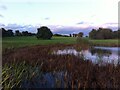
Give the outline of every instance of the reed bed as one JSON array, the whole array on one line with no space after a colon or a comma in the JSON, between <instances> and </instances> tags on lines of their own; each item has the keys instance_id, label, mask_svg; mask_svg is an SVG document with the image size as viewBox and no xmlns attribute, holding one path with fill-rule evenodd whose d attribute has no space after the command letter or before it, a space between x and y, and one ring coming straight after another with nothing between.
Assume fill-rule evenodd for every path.
<instances>
[{"instance_id":1,"label":"reed bed","mask_svg":"<svg viewBox=\"0 0 120 90\"><path fill-rule=\"evenodd\" d=\"M55 83L53 86L53 88L120 88L120 67L119 63L116 67L114 64L108 64L104 65L94 64L89 60L84 60L84 58L83 57L79 57L79 58L73 55L60 55L52 54L53 50L63 49L67 47L71 47L71 46L78 49L79 51L82 48L86 49L86 47L84 47L76 45L71 45L57 44L55 45L40 45L27 47L16 49L12 49L4 51L3 52L3 69L2 74L3 78L2 82L3 88L21 88L25 80L28 80L28 82L36 83L36 81L34 81L34 78L37 78L37 85L33 86L33 88L37 88L37 87L41 88L41 82L45 82L40 79L39 79L47 73L51 73L55 75ZM60 73L62 74L62 78L58 78L59 76L60 75L56 76L59 72ZM47 83L46 81L48 80L45 80L46 84Z\"/></svg>"}]
</instances>

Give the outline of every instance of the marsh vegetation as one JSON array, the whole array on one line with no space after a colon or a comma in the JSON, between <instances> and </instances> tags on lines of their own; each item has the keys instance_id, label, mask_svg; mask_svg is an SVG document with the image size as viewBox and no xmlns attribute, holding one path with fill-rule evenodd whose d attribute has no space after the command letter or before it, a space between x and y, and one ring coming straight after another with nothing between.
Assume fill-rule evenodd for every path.
<instances>
[{"instance_id":1,"label":"marsh vegetation","mask_svg":"<svg viewBox=\"0 0 120 90\"><path fill-rule=\"evenodd\" d=\"M70 45L60 44L57 44L53 45L40 45L32 46L16 49L10 49L4 52L3 53L3 70L2 74L3 78L3 82L2 83L4 88L16 88L20 87L27 88L45 88L49 87L54 88L119 88L120 86L120 76L119 78L120 72L120 66L119 64L115 65L112 63L106 63L103 65L101 65L97 63L92 63L92 61L83 57L82 56L78 57L73 54L63 54L65 55L57 54L53 54L54 49L55 50L63 50L67 48L71 48L71 47L79 51L83 50L87 50L88 48L81 46L77 44L76 45L68 44ZM94 49L93 53L97 53ZM109 52L104 52L107 53Z\"/></svg>"}]
</instances>

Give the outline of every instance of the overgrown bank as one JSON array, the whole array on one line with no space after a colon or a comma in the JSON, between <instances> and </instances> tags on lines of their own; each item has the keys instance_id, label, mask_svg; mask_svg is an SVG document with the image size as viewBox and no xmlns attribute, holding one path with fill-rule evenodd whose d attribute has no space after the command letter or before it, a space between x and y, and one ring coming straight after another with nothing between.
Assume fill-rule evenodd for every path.
<instances>
[{"instance_id":1,"label":"overgrown bank","mask_svg":"<svg viewBox=\"0 0 120 90\"><path fill-rule=\"evenodd\" d=\"M59 55L51 54L52 51L56 49L63 49L66 47L71 47L71 45L57 44L55 45L45 45L33 46L16 49L6 50L8 51L3 52L3 69L5 72L3 71L2 74L4 74L3 77L3 81L6 80L3 83L3 86L6 87L6 85L11 85L11 83L13 87L21 87L22 84L24 87L23 83L26 79L27 78L28 81L26 82L32 83L33 86L31 87L39 87L40 84L41 86L41 82L43 86L40 87L43 87L47 82L47 78L44 78L40 77L40 82L37 82L36 84L35 78L37 78L39 74L40 76L45 74L47 73L51 73L56 74L60 72L64 72L62 74L62 78L56 78L55 81L55 85L52 86L55 87L59 87L78 88L120 88L120 65L115 66L112 64L107 64L103 66L101 66L98 64L94 65L91 61L87 60L83 60L85 59L82 57L76 57L73 55ZM74 48L77 48L79 46L74 46ZM30 85L29 83L28 87L31 86L31 83ZM28 76L25 78L24 77L24 76ZM61 82L64 82L62 85ZM81 47L85 49L87 48ZM77 49L80 50L80 48ZM17 77L19 76L20 78Z\"/></svg>"}]
</instances>

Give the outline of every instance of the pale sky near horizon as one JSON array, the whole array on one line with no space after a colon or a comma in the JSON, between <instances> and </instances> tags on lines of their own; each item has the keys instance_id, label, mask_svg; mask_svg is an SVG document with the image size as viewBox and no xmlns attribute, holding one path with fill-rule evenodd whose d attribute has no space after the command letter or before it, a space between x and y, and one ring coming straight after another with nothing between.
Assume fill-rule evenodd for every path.
<instances>
[{"instance_id":1,"label":"pale sky near horizon","mask_svg":"<svg viewBox=\"0 0 120 90\"><path fill-rule=\"evenodd\" d=\"M69 26L74 26L84 28L91 26L96 26L94 27L101 26L101 25L106 27L110 25L117 26L118 22L118 1L120 0L57 0L59 1L55 0L0 0L0 23L5 25L10 24L30 25L50 25Z\"/></svg>"}]
</instances>

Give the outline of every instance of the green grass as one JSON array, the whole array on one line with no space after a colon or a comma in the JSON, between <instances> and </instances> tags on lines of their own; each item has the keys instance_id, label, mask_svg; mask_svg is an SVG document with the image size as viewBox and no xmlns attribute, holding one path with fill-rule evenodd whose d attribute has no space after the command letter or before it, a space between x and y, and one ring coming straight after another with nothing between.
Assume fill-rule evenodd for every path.
<instances>
[{"instance_id":1,"label":"green grass","mask_svg":"<svg viewBox=\"0 0 120 90\"><path fill-rule=\"evenodd\" d=\"M34 36L24 36L20 37L6 37L2 39L2 47L3 49L8 48L15 48L27 46L36 45L44 45L55 44L59 43L66 44L75 44L76 42L76 38L72 37L55 37L55 36L50 40L42 40L44 39L39 40ZM93 44L91 45L100 46L117 46L118 44L118 40L116 39L108 39L110 40L106 39L108 40L88 40Z\"/></svg>"},{"instance_id":2,"label":"green grass","mask_svg":"<svg viewBox=\"0 0 120 90\"><path fill-rule=\"evenodd\" d=\"M26 36L28 37L22 36L24 37L6 37L2 39L2 43L3 49L6 48L11 48L16 47L14 48L27 46L34 45L44 45L55 44L59 43L66 44L72 44L76 43L76 38L70 37L54 37L50 40L41 40L43 39L39 40L34 36Z\"/></svg>"},{"instance_id":3,"label":"green grass","mask_svg":"<svg viewBox=\"0 0 120 90\"><path fill-rule=\"evenodd\" d=\"M100 46L119 46L119 40L117 39L110 39L104 40L105 39L101 40L88 40L93 44L91 45Z\"/></svg>"}]
</instances>

